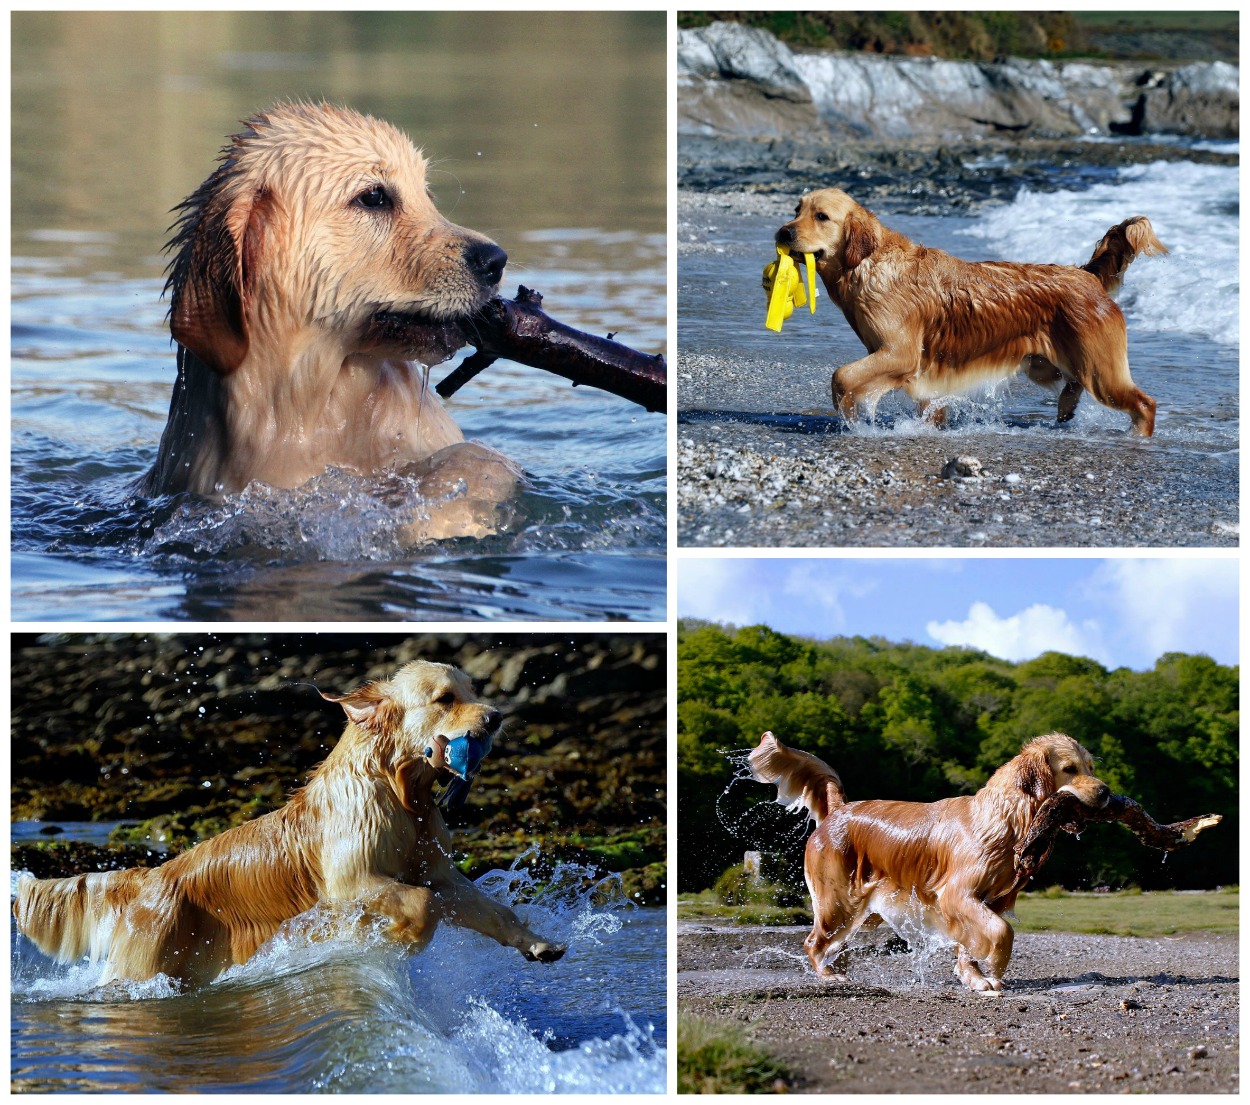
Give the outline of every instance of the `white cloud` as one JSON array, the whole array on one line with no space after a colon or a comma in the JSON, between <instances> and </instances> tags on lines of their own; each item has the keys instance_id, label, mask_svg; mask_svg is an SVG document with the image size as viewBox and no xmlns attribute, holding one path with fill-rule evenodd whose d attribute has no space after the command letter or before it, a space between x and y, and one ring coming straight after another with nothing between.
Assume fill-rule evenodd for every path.
<instances>
[{"instance_id":1,"label":"white cloud","mask_svg":"<svg viewBox=\"0 0 1250 1105\"><path fill-rule=\"evenodd\" d=\"M1206 653L1221 663L1238 663L1238 562L1228 558L1122 558L1105 562L1086 586L1087 598L1114 612L1126 651L1132 651L1134 665L1149 666L1162 654L1170 651Z\"/></svg>"},{"instance_id":2,"label":"white cloud","mask_svg":"<svg viewBox=\"0 0 1250 1105\"><path fill-rule=\"evenodd\" d=\"M988 603L977 601L970 606L968 617L963 621L927 622L926 629L930 637L946 645L963 645L980 649L1006 660L1015 661L1030 659L1050 650L1088 657L1107 662L1098 621L1088 620L1078 625L1072 621L1064 610L1044 604L1034 604L1014 615L1001 618Z\"/></svg>"},{"instance_id":3,"label":"white cloud","mask_svg":"<svg viewBox=\"0 0 1250 1105\"><path fill-rule=\"evenodd\" d=\"M848 578L827 561L800 561L792 563L786 574L782 589L805 631L825 637L846 631L847 618L842 599L847 596L859 598L871 593L877 587L877 581L865 578Z\"/></svg>"},{"instance_id":4,"label":"white cloud","mask_svg":"<svg viewBox=\"0 0 1250 1105\"><path fill-rule=\"evenodd\" d=\"M755 561L729 558L680 559L678 571L678 606L680 615L742 626L768 622L769 595L759 580L750 578L759 569Z\"/></svg>"}]
</instances>

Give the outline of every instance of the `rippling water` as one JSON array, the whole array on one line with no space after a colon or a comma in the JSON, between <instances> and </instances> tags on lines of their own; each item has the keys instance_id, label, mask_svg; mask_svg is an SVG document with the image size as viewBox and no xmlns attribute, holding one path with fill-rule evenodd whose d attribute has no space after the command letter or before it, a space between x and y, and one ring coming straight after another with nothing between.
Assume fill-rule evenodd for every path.
<instances>
[{"instance_id":1,"label":"rippling water","mask_svg":"<svg viewBox=\"0 0 1250 1105\"><path fill-rule=\"evenodd\" d=\"M667 334L663 13L223 14L28 13L14 20L13 100L12 419L13 614L18 620L199 619L662 619L665 613L666 433L664 416L533 369L499 361L447 402L466 436L497 448L522 466L529 478L509 527L496 538L406 547L376 482L333 472L292 493L256 486L217 505L180 497L140 500L129 489L154 459L174 376L159 251L172 207L207 175L219 144L239 119L281 97L329 98L376 114L409 131L433 160L431 182L445 215L494 236L511 255L502 291L524 283L542 292L546 310L565 323L652 352L664 351ZM136 102L153 124L141 133L132 125ZM531 64L539 41L546 65Z\"/></svg>"},{"instance_id":2,"label":"rippling water","mask_svg":"<svg viewBox=\"0 0 1250 1105\"><path fill-rule=\"evenodd\" d=\"M602 905L590 890L550 892L518 910L534 929L570 944L566 956L554 965L535 964L477 934L443 925L426 951L410 957L379 936L349 938L329 932L315 910L294 921L247 962L202 990L181 995L167 980L95 987L100 968L85 964L57 967L20 937L13 937L11 1076L17 1090L113 1092L274 1092L661 1093L666 1087L666 926L664 910L632 908L618 899ZM526 879L498 871L477 881L496 897L509 901ZM577 883L577 869L557 866L556 884L562 871Z\"/></svg>"}]
</instances>

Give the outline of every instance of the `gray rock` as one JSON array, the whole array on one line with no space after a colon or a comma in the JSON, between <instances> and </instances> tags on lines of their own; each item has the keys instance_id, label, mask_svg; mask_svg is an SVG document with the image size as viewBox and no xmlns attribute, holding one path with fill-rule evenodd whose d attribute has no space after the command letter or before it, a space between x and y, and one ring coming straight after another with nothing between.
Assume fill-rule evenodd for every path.
<instances>
[{"instance_id":1,"label":"gray rock","mask_svg":"<svg viewBox=\"0 0 1250 1105\"><path fill-rule=\"evenodd\" d=\"M1143 112L1141 127L1143 132L1206 136L1216 138L1236 138L1239 134L1239 68L1221 61L1210 63L1196 63L1177 70L1165 78L1157 87L1149 88L1142 94Z\"/></svg>"},{"instance_id":2,"label":"gray rock","mask_svg":"<svg viewBox=\"0 0 1250 1105\"><path fill-rule=\"evenodd\" d=\"M979 478L984 475L982 463L976 456L957 456L947 461L941 472L942 477L947 479L958 478Z\"/></svg>"},{"instance_id":3,"label":"gray rock","mask_svg":"<svg viewBox=\"0 0 1250 1105\"><path fill-rule=\"evenodd\" d=\"M790 49L767 31L730 22L718 22L700 30L679 32L678 47L679 66L698 76L749 81L766 95L799 103L811 102L812 97L806 83L794 66L794 56Z\"/></svg>"}]
</instances>

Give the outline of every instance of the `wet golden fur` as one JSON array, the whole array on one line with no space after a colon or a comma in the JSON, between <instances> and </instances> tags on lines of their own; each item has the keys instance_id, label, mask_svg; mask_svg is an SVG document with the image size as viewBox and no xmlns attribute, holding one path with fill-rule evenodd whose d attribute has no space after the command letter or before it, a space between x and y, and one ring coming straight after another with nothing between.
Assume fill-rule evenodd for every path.
<instances>
[{"instance_id":1,"label":"wet golden fur","mask_svg":"<svg viewBox=\"0 0 1250 1105\"><path fill-rule=\"evenodd\" d=\"M469 498L500 502L512 491L516 472L501 455L465 439L426 381L422 366L446 360L463 342L441 325L466 320L496 292L507 256L493 241L442 218L428 193L426 160L404 135L384 122L340 107L283 103L252 117L223 150L218 168L179 208L169 280L171 332L178 347L178 375L156 462L139 487L146 494L238 492L254 480L291 489L332 466L363 474L405 470L431 483L423 492L436 497L463 479ZM371 323L379 312L403 313L430 324L426 351L388 348ZM446 524L430 523L428 537L474 531L449 510Z\"/></svg>"},{"instance_id":2,"label":"wet golden fur","mask_svg":"<svg viewBox=\"0 0 1250 1105\"><path fill-rule=\"evenodd\" d=\"M837 773L813 755L784 746L767 732L748 758L756 781L777 785L779 803L807 810L817 825L806 845L805 876L812 899L815 926L804 943L813 967L822 977L845 980L846 944L858 930L887 920L896 928L918 926L958 945L955 975L972 991L999 992L1013 945L1013 930L1001 915L1013 907L1017 893L1014 850L1041 804L1060 788L1070 789L1089 805L1100 805L1110 790L1092 774L1092 757L1076 740L1058 733L1032 739L976 793L927 803L880 800L847 801Z\"/></svg>"},{"instance_id":3,"label":"wet golden fur","mask_svg":"<svg viewBox=\"0 0 1250 1105\"><path fill-rule=\"evenodd\" d=\"M479 931L535 960L557 960L565 950L528 930L511 911L483 894L451 863L450 837L431 793L434 782L447 777L443 755L449 739L465 733L492 740L500 725L499 711L475 700L468 678L453 667L419 661L403 666L392 679L368 684L345 695L323 695L342 704L349 721L338 744L286 806L199 844L157 868L123 870L47 880L21 879L13 909L18 928L47 954L64 963L86 956L106 963L101 983L117 979L145 980L161 973L193 986L209 982L229 966L246 961L286 921L317 905L359 904L367 917L382 917L392 938L416 949L427 944L440 920Z\"/></svg>"},{"instance_id":4,"label":"wet golden fur","mask_svg":"<svg viewBox=\"0 0 1250 1105\"><path fill-rule=\"evenodd\" d=\"M918 244L883 225L875 216L839 189L822 189L803 196L793 219L778 230L775 239L796 254L811 253L825 287L867 349L868 356L838 368L832 379L832 400L847 419L854 419L859 403L873 403L891 389L902 388L924 409L932 399L964 392L1023 370L1042 386L1059 387L1058 421L1071 420L1084 389L1102 404L1129 413L1136 433L1152 435L1156 403L1134 385L1129 370L1125 320L1111 296L1118 290L1125 270L1137 254L1166 254L1146 217L1130 218L1107 232L1084 267L967 261Z\"/></svg>"}]
</instances>

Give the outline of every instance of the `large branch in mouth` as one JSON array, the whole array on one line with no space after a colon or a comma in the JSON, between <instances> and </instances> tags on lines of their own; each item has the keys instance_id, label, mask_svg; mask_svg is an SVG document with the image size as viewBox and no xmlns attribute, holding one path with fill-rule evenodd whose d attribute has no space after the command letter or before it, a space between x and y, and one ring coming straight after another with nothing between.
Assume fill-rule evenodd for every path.
<instances>
[{"instance_id":1,"label":"large branch in mouth","mask_svg":"<svg viewBox=\"0 0 1250 1105\"><path fill-rule=\"evenodd\" d=\"M603 389L653 411L667 411L666 357L644 354L609 339L581 332L555 320L541 310L542 296L522 286L515 300L496 297L460 326L462 345L473 345L477 350L436 387L440 395L447 398L500 357L563 376L575 384ZM373 331L393 344L402 345L409 326L414 344L429 341L431 326L407 315L379 313L372 322Z\"/></svg>"},{"instance_id":2,"label":"large branch in mouth","mask_svg":"<svg viewBox=\"0 0 1250 1105\"><path fill-rule=\"evenodd\" d=\"M458 351L473 343L462 322L428 322L414 315L388 312L377 312L369 319L362 336L362 344L373 350L384 350L430 367L447 361Z\"/></svg>"},{"instance_id":3,"label":"large branch in mouth","mask_svg":"<svg viewBox=\"0 0 1250 1105\"><path fill-rule=\"evenodd\" d=\"M1123 795L1113 795L1101 806L1088 806L1077 794L1061 789L1044 802L1031 822L1023 840L1015 849L1016 885L1021 888L1043 865L1049 857L1059 831L1078 832L1089 822L1121 822L1149 847L1172 851L1192 842L1199 832L1222 821L1222 815L1208 814L1169 824L1159 824L1135 801Z\"/></svg>"}]
</instances>

